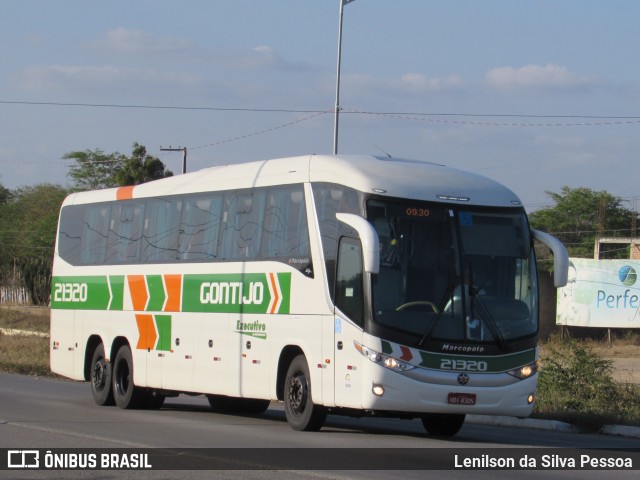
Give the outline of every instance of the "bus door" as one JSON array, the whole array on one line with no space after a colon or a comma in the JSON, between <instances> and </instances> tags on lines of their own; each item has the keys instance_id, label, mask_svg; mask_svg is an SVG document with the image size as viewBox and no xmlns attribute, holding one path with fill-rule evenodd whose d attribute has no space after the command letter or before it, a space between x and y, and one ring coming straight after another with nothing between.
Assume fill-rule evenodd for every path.
<instances>
[{"instance_id":1,"label":"bus door","mask_svg":"<svg viewBox=\"0 0 640 480\"><path fill-rule=\"evenodd\" d=\"M335 353L335 405L344 407L361 408L362 368L363 357L355 347L354 342L361 344L363 335L364 313L364 299L362 249L360 240L348 237L342 237L339 243L335 287L334 343Z\"/></svg>"}]
</instances>

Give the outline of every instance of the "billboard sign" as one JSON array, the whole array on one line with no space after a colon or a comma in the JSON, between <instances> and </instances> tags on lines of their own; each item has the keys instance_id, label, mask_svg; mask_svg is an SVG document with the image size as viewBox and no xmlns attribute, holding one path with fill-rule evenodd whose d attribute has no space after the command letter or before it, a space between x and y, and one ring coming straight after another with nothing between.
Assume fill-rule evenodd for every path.
<instances>
[{"instance_id":1,"label":"billboard sign","mask_svg":"<svg viewBox=\"0 0 640 480\"><path fill-rule=\"evenodd\" d=\"M565 287L558 289L556 324L570 326L612 328L640 328L640 282L637 277L640 272L640 261L632 260L599 260L570 258L568 281Z\"/></svg>"}]
</instances>

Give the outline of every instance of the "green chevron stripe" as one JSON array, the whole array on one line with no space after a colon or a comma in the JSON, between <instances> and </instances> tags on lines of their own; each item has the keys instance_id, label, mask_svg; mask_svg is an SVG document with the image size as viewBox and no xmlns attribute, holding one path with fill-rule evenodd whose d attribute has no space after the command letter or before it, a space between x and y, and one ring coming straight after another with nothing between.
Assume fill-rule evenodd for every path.
<instances>
[{"instance_id":1,"label":"green chevron stripe","mask_svg":"<svg viewBox=\"0 0 640 480\"><path fill-rule=\"evenodd\" d=\"M162 311L166 297L166 295L161 275L147 275L146 279L149 295L146 311Z\"/></svg>"},{"instance_id":2,"label":"green chevron stripe","mask_svg":"<svg viewBox=\"0 0 640 480\"><path fill-rule=\"evenodd\" d=\"M108 279L111 289L112 297L109 306L109 310L123 311L124 285L124 276L119 275L117 276L109 276Z\"/></svg>"},{"instance_id":3,"label":"green chevron stripe","mask_svg":"<svg viewBox=\"0 0 640 480\"><path fill-rule=\"evenodd\" d=\"M155 315L154 318L156 325L159 337L156 346L155 350L166 351L171 351L171 335L172 317L169 315Z\"/></svg>"}]
</instances>

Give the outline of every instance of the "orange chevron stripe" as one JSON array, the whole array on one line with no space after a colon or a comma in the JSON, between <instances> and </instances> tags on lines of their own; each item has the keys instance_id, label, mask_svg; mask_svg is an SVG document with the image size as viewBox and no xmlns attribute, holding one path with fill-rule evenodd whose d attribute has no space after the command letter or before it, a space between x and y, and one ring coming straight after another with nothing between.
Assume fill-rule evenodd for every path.
<instances>
[{"instance_id":1,"label":"orange chevron stripe","mask_svg":"<svg viewBox=\"0 0 640 480\"><path fill-rule=\"evenodd\" d=\"M180 312L181 302L182 276L177 274L175 275L164 275L165 286L167 293L167 297L163 311L168 312Z\"/></svg>"},{"instance_id":2,"label":"orange chevron stripe","mask_svg":"<svg viewBox=\"0 0 640 480\"><path fill-rule=\"evenodd\" d=\"M116 200L128 200L133 198L133 192L134 186L127 186L123 187L119 187L116 192Z\"/></svg>"},{"instance_id":3,"label":"orange chevron stripe","mask_svg":"<svg viewBox=\"0 0 640 480\"><path fill-rule=\"evenodd\" d=\"M270 312L268 312L272 314L276 313L276 309L279 301L279 298L277 284L273 273L270 273L269 275L272 287L274 293L274 297L272 307Z\"/></svg>"},{"instance_id":4,"label":"orange chevron stripe","mask_svg":"<svg viewBox=\"0 0 640 480\"><path fill-rule=\"evenodd\" d=\"M133 306L135 311L145 311L149 296L144 275L128 275L127 278Z\"/></svg>"},{"instance_id":5,"label":"orange chevron stripe","mask_svg":"<svg viewBox=\"0 0 640 480\"><path fill-rule=\"evenodd\" d=\"M136 348L139 349L151 350L155 348L157 337L153 315L143 314L135 314L136 320L139 333L139 337Z\"/></svg>"}]
</instances>

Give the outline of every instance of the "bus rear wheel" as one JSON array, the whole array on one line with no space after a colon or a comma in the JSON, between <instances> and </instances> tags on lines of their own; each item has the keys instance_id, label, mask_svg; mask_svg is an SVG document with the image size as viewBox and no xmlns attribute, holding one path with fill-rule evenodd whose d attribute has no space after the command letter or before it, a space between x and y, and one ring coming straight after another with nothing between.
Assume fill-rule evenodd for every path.
<instances>
[{"instance_id":1,"label":"bus rear wheel","mask_svg":"<svg viewBox=\"0 0 640 480\"><path fill-rule=\"evenodd\" d=\"M456 435L463 426L465 419L465 414L423 414L421 418L424 427L428 434L434 436L447 437Z\"/></svg>"},{"instance_id":2,"label":"bus rear wheel","mask_svg":"<svg viewBox=\"0 0 640 480\"><path fill-rule=\"evenodd\" d=\"M311 382L308 365L304 355L299 355L294 358L289 367L286 375L284 389L284 402L286 418L292 429L299 431L315 431L320 429L324 423L327 414L326 409L313 403L312 398Z\"/></svg>"},{"instance_id":3,"label":"bus rear wheel","mask_svg":"<svg viewBox=\"0 0 640 480\"><path fill-rule=\"evenodd\" d=\"M124 345L118 351L116 355L112 370L113 378L113 394L116 405L121 408L128 409L139 408L145 400L145 390L135 386L133 379L133 362L131 350L128 345Z\"/></svg>"},{"instance_id":4,"label":"bus rear wheel","mask_svg":"<svg viewBox=\"0 0 640 480\"><path fill-rule=\"evenodd\" d=\"M101 342L95 349L91 359L90 382L92 395L94 400L97 405L104 406L114 405L114 400L112 386L112 373L111 364L106 362L104 346Z\"/></svg>"}]
</instances>

